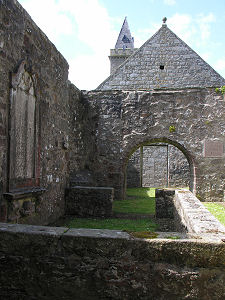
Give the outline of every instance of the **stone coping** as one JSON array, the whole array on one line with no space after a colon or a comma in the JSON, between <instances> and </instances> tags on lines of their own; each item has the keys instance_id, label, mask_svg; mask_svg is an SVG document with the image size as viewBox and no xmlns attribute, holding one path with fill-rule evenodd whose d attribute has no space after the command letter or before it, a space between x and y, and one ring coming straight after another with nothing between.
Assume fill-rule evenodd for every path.
<instances>
[{"instance_id":1,"label":"stone coping","mask_svg":"<svg viewBox=\"0 0 225 300\"><path fill-rule=\"evenodd\" d=\"M180 217L182 222L186 228L189 234L194 234L198 235L202 238L204 238L208 240L212 239L225 241L225 226L222 225L206 208L190 191L180 190L175 190L174 205Z\"/></svg>"},{"instance_id":2,"label":"stone coping","mask_svg":"<svg viewBox=\"0 0 225 300\"><path fill-rule=\"evenodd\" d=\"M92 190L97 190L101 191L102 189L102 191L107 190L105 191L110 191L115 190L111 187L106 187L90 186L83 186L76 185L72 186L66 189L68 190L75 189L73 190L77 189Z\"/></svg>"},{"instance_id":3,"label":"stone coping","mask_svg":"<svg viewBox=\"0 0 225 300\"><path fill-rule=\"evenodd\" d=\"M26 189L16 190L9 192L3 194L3 195L6 199L13 200L17 200L34 196L40 195L46 191L46 188L36 187L34 188Z\"/></svg>"},{"instance_id":4,"label":"stone coping","mask_svg":"<svg viewBox=\"0 0 225 300\"><path fill-rule=\"evenodd\" d=\"M79 251L85 251L90 248L92 250L100 247L106 256L113 254L121 258L128 249L133 253L134 259L141 260L146 260L158 262L166 261L168 263L174 263L180 265L195 267L214 267L218 268L225 267L225 243L218 239L209 239L201 238L196 235L183 234L175 232L163 232L156 233L158 238L150 239L144 239L136 238L126 232L115 230L83 229L69 229L65 227L52 227L18 224L0 223L0 247L1 251L10 255L28 256L34 254L42 256L44 247L44 256L60 255L62 251L69 255L79 248Z\"/></svg>"},{"instance_id":5,"label":"stone coping","mask_svg":"<svg viewBox=\"0 0 225 300\"><path fill-rule=\"evenodd\" d=\"M110 239L136 240L143 240L151 242L151 243L164 240L168 242L176 243L189 242L208 243L225 244L225 234L217 233L213 232L212 234L206 232L202 234L191 233L169 232L155 232L156 238L137 238L133 235L128 232L118 230L98 229L74 228L70 229L66 227L57 227L43 226L20 224L0 223L0 232L12 233L19 234L30 234L34 235L37 234L57 237L61 238L63 236L91 238Z\"/></svg>"}]
</instances>

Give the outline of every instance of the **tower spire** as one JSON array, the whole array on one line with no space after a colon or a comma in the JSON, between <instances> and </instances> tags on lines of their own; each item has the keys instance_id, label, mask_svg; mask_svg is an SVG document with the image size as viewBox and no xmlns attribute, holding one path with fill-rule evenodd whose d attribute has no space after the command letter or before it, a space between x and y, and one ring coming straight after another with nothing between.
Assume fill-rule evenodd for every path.
<instances>
[{"instance_id":1,"label":"tower spire","mask_svg":"<svg viewBox=\"0 0 225 300\"><path fill-rule=\"evenodd\" d=\"M115 49L120 49L118 48L126 49L126 48L130 49L134 49L134 40L131 34L127 20L127 17L125 17L123 24L118 37L115 47Z\"/></svg>"}]
</instances>

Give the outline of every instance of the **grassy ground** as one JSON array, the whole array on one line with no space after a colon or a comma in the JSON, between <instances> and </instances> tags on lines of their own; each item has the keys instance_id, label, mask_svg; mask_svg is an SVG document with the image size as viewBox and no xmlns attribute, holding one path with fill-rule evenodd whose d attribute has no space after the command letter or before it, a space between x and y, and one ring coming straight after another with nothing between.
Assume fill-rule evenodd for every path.
<instances>
[{"instance_id":1,"label":"grassy ground","mask_svg":"<svg viewBox=\"0 0 225 300\"><path fill-rule=\"evenodd\" d=\"M113 212L118 213L125 213L146 214L155 214L155 189L153 188L129 188L128 190L127 188L127 193L126 200L120 201L114 201L113 206Z\"/></svg>"},{"instance_id":2,"label":"grassy ground","mask_svg":"<svg viewBox=\"0 0 225 300\"><path fill-rule=\"evenodd\" d=\"M205 206L211 213L212 214L224 225L225 225L225 205L224 203L216 202L203 202L203 203Z\"/></svg>"},{"instance_id":3,"label":"grassy ground","mask_svg":"<svg viewBox=\"0 0 225 300\"><path fill-rule=\"evenodd\" d=\"M120 230L124 230L134 232L153 232L157 229L157 225L151 220L148 216L147 218L126 218L128 219L110 218L106 219L102 218L72 218L64 220L59 226L65 226L71 228L84 228L101 229ZM118 201L114 201L113 206L113 214L126 214L126 217L132 214L141 215L155 215L155 189L151 188L128 188L127 191L126 200ZM225 224L225 203L211 202L202 202L206 207L224 226Z\"/></svg>"},{"instance_id":4,"label":"grassy ground","mask_svg":"<svg viewBox=\"0 0 225 300\"><path fill-rule=\"evenodd\" d=\"M149 219L126 219L112 218L106 219L94 218L74 218L65 225L70 228L83 228L102 229L119 230L123 230L135 232L151 231L155 231L156 227L156 224L154 223Z\"/></svg>"},{"instance_id":5,"label":"grassy ground","mask_svg":"<svg viewBox=\"0 0 225 300\"><path fill-rule=\"evenodd\" d=\"M119 230L123 230L135 232L144 232L155 231L157 226L150 218L121 219L117 218L110 218L106 219L102 218L74 218L72 219L68 219L60 226L66 226L70 228L83 228L102 229ZM129 217L129 214L142 214L142 215L155 213L155 189L145 188L132 188L127 190L127 195L126 200L119 201L115 201L113 205L113 213L126 213Z\"/></svg>"}]
</instances>

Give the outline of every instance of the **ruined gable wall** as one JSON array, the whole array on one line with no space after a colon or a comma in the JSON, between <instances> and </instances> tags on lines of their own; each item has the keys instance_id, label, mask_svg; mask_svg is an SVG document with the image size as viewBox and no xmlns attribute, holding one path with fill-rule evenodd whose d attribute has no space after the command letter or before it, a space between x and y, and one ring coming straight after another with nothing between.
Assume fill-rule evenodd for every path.
<instances>
[{"instance_id":1,"label":"ruined gable wall","mask_svg":"<svg viewBox=\"0 0 225 300\"><path fill-rule=\"evenodd\" d=\"M163 25L158 32L131 56L109 77L96 89L101 90L108 90L112 89L117 90L146 90L160 88L171 89L193 87L211 87L225 85L225 80L216 72L188 46L181 40L165 25Z\"/></svg>"},{"instance_id":2,"label":"ruined gable wall","mask_svg":"<svg viewBox=\"0 0 225 300\"><path fill-rule=\"evenodd\" d=\"M44 34L31 19L30 17L17 1L9 0L0 0L0 72L1 74L0 81L0 186L1 220L4 221L36 223L43 224L51 222L64 213L64 196L65 188L69 181L70 167L74 169L79 167L80 161L70 166L70 162L76 153L74 143L79 140L80 131L83 129L78 126L74 117L77 109L81 109L83 105L80 99L81 95L80 91L68 82L68 65L66 61ZM10 126L10 98L11 74L17 72L19 66L22 60L26 60L26 65L27 71L34 81L34 87L37 107L39 111L38 128L38 143L39 165L36 167L39 169L40 187L46 189L42 195L37 197L35 195L21 200L3 199L2 193L9 192L8 187L9 145L8 126Z\"/></svg>"},{"instance_id":3,"label":"ruined gable wall","mask_svg":"<svg viewBox=\"0 0 225 300\"><path fill-rule=\"evenodd\" d=\"M197 186L192 186L199 197L203 200L223 200L224 194L224 170L225 156L224 149L219 157L205 157L204 152L205 146L205 140L213 141L218 140L224 145L225 116L225 102L223 96L215 93L214 89L183 89L185 90L169 91L137 92L127 91L98 91L90 92L85 96L93 110L98 111L98 127L96 133L96 157L95 166L96 176L99 185L115 187L115 196L120 199L124 196L123 195L125 181L124 179L126 164L131 154L141 145L160 142L170 143L183 149L191 163L191 182ZM175 126L175 131L170 133L169 126Z\"/></svg>"}]
</instances>

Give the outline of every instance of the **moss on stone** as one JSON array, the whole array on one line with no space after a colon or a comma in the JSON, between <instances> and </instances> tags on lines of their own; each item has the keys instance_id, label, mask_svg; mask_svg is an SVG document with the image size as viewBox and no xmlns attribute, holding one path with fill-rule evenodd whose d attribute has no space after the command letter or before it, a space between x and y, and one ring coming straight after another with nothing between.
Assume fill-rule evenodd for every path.
<instances>
[{"instance_id":1,"label":"moss on stone","mask_svg":"<svg viewBox=\"0 0 225 300\"><path fill-rule=\"evenodd\" d=\"M171 133L176 131L176 129L174 125L170 125L169 128L169 132Z\"/></svg>"},{"instance_id":2,"label":"moss on stone","mask_svg":"<svg viewBox=\"0 0 225 300\"><path fill-rule=\"evenodd\" d=\"M127 232L134 237L139 238L153 239L158 237L158 234L154 232L146 231L142 231L144 232Z\"/></svg>"}]
</instances>

